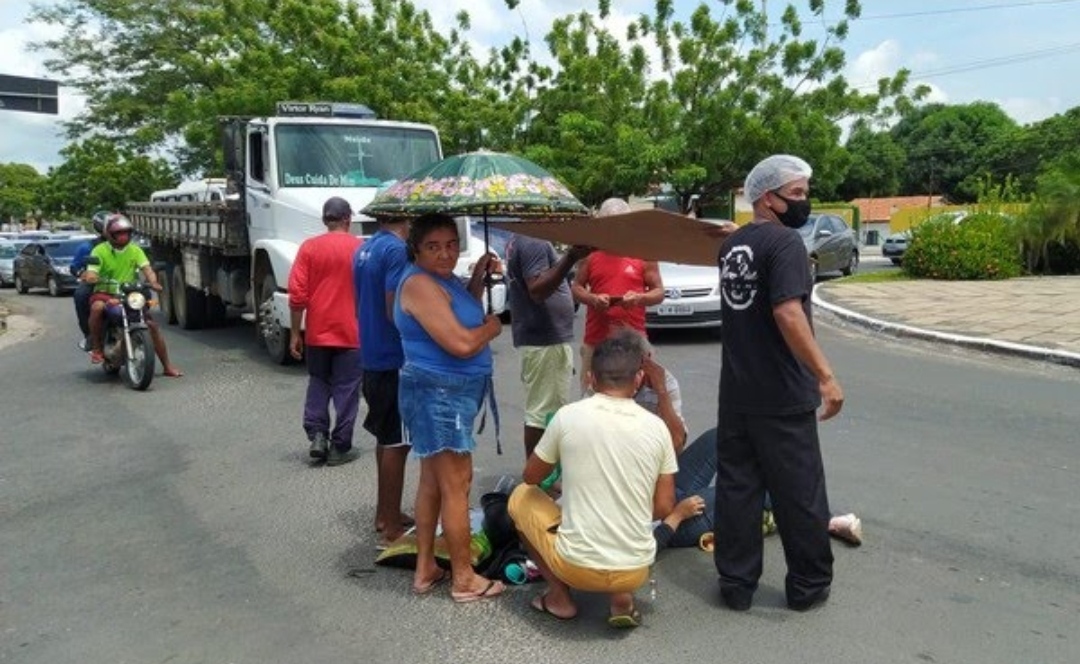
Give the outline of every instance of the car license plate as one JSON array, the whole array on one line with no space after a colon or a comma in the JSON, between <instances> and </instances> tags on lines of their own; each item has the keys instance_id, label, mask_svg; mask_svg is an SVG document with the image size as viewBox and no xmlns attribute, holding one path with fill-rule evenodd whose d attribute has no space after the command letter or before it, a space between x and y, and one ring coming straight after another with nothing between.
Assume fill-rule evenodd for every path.
<instances>
[{"instance_id":1,"label":"car license plate","mask_svg":"<svg viewBox=\"0 0 1080 664\"><path fill-rule=\"evenodd\" d=\"M689 305L660 305L657 310L658 314L662 316L678 316L691 315L693 312L693 308Z\"/></svg>"}]
</instances>

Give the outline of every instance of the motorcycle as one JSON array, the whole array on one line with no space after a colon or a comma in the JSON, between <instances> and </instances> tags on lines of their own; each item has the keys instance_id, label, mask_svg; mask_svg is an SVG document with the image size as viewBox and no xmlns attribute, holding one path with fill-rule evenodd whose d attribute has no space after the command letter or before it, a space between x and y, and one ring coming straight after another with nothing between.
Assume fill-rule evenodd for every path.
<instances>
[{"instance_id":1,"label":"motorcycle","mask_svg":"<svg viewBox=\"0 0 1080 664\"><path fill-rule=\"evenodd\" d=\"M127 386L135 390L144 391L150 386L155 372L156 358L151 336L144 313L153 303L153 293L148 285L137 283L112 283L118 287L119 294L110 299L106 304L103 337L104 371L111 376L119 373Z\"/></svg>"}]
</instances>

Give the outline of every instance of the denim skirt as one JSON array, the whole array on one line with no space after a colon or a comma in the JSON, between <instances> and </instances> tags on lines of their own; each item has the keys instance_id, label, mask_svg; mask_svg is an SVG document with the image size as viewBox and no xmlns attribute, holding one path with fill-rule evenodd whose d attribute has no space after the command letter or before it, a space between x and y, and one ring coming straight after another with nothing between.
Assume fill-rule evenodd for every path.
<instances>
[{"instance_id":1,"label":"denim skirt","mask_svg":"<svg viewBox=\"0 0 1080 664\"><path fill-rule=\"evenodd\" d=\"M475 447L473 428L475 420L491 387L491 378L488 374L474 376L432 372L407 364L399 372L399 409L412 451L416 457L423 458L445 451L460 453L471 453Z\"/></svg>"}]
</instances>

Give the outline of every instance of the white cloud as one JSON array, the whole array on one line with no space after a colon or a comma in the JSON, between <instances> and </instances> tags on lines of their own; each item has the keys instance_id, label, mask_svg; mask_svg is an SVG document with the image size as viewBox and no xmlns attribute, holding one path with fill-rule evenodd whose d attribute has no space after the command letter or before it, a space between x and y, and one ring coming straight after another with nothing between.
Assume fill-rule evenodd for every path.
<instances>
[{"instance_id":1,"label":"white cloud","mask_svg":"<svg viewBox=\"0 0 1080 664\"><path fill-rule=\"evenodd\" d=\"M1003 99L995 100L1007 114L1021 124L1027 124L1039 121L1067 110L1061 100L1055 97L1045 98L1012 97Z\"/></svg>"},{"instance_id":2,"label":"white cloud","mask_svg":"<svg viewBox=\"0 0 1080 664\"><path fill-rule=\"evenodd\" d=\"M3 112L4 129L0 134L0 162L28 163L44 173L50 167L61 163L59 152L68 141L63 137L60 121L73 118L85 108L85 100L68 88L60 88L59 116L7 111ZM39 51L33 51L28 47L59 36L61 32L57 27L23 22L25 8L18 8L24 13L14 14L11 5L5 5L0 15L10 27L0 31L0 42L4 47L0 52L0 72L10 75L45 78L51 77L44 64L47 55Z\"/></svg>"},{"instance_id":3,"label":"white cloud","mask_svg":"<svg viewBox=\"0 0 1080 664\"><path fill-rule=\"evenodd\" d=\"M847 68L846 77L852 87L865 91L871 91L875 89L879 80L883 78L894 76L899 69L905 68L912 72L911 89L922 84L930 89L924 103L948 103L950 95L940 86L918 78L918 70L925 70L941 60L936 53L929 51L921 51L909 56L905 55L901 43L894 39L887 39L871 49L860 53Z\"/></svg>"}]
</instances>

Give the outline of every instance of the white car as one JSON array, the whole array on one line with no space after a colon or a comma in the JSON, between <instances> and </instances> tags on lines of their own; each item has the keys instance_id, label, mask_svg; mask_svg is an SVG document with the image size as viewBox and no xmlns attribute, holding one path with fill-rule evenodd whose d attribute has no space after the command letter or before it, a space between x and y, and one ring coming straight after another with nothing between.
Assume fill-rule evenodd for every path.
<instances>
[{"instance_id":1,"label":"white car","mask_svg":"<svg viewBox=\"0 0 1080 664\"><path fill-rule=\"evenodd\" d=\"M654 329L721 328L721 299L719 272L718 268L665 262L660 262L659 266L665 293L664 302L646 308L646 328Z\"/></svg>"}]
</instances>

